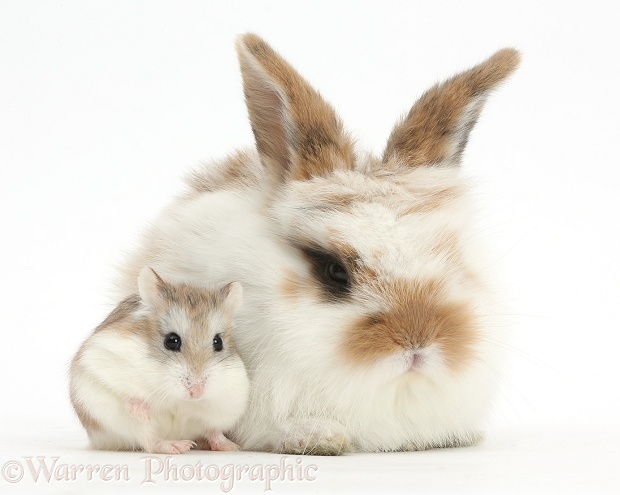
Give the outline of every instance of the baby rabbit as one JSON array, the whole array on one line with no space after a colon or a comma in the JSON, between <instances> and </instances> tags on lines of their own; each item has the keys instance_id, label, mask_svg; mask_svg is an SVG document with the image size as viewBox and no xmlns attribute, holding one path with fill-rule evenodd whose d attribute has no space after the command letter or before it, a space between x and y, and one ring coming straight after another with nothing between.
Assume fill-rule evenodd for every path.
<instances>
[{"instance_id":1,"label":"baby rabbit","mask_svg":"<svg viewBox=\"0 0 620 495\"><path fill-rule=\"evenodd\" d=\"M249 382L244 364L237 353L232 340L233 319L243 301L242 285L234 281L219 289L209 289L165 282L152 268L146 267L140 273L138 280L139 293L124 299L83 344L73 359L70 369L70 397L75 410L90 439L93 448L111 450L140 450L151 453L176 454L185 452L194 446L199 449L228 451L239 450L238 446L224 436L223 432L232 427L244 412L248 396Z\"/></svg>"},{"instance_id":2,"label":"baby rabbit","mask_svg":"<svg viewBox=\"0 0 620 495\"><path fill-rule=\"evenodd\" d=\"M166 207L145 232L140 246L123 265L120 280L121 298L136 292L136 277L144 266L156 266L176 278L197 283L239 280L244 286L247 300L237 317L236 345L251 374L252 392L246 413L229 433L244 449L291 454L339 454L347 451L386 452L475 444L488 423L500 381L507 326L502 320L501 299L492 270L495 257L484 246L486 231L479 230L475 207L470 205L471 181L460 172L463 152L488 96L519 66L520 54L512 48L501 49L477 65L431 87L392 128L382 153L374 155L359 148L331 105L288 62L257 35L249 33L238 38L237 46L246 103L256 146L195 170L189 177L187 191Z\"/></svg>"}]
</instances>

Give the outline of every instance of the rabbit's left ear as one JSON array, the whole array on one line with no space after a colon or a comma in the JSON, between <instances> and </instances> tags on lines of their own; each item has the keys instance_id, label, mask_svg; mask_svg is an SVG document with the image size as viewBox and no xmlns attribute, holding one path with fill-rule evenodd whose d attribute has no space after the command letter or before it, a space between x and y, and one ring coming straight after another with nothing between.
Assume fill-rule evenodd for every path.
<instances>
[{"instance_id":1,"label":"rabbit's left ear","mask_svg":"<svg viewBox=\"0 0 620 495\"><path fill-rule=\"evenodd\" d=\"M353 146L334 110L288 63L257 35L249 33L238 38L237 45L245 95L251 124L262 163L269 172L274 185L290 180L303 180L327 175L337 169L352 169L354 165Z\"/></svg>"},{"instance_id":2,"label":"rabbit's left ear","mask_svg":"<svg viewBox=\"0 0 620 495\"><path fill-rule=\"evenodd\" d=\"M497 52L485 61L469 70L459 74L446 81L431 88L417 101L402 121L395 126L389 138L383 157L383 163L396 161L405 166L438 165L458 165L470 133L490 92L516 69L520 60L520 54L514 49L506 48Z\"/></svg>"}]
</instances>

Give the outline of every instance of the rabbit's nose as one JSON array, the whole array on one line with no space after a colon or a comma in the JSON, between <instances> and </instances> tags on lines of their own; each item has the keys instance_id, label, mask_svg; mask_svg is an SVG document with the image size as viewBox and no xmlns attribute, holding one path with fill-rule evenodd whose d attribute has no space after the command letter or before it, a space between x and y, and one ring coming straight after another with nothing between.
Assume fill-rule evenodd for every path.
<instances>
[{"instance_id":1,"label":"rabbit's nose","mask_svg":"<svg viewBox=\"0 0 620 495\"><path fill-rule=\"evenodd\" d=\"M421 352L417 350L413 352L409 358L409 364L411 369L417 369L421 368L424 364L425 363L425 359L422 353Z\"/></svg>"}]
</instances>

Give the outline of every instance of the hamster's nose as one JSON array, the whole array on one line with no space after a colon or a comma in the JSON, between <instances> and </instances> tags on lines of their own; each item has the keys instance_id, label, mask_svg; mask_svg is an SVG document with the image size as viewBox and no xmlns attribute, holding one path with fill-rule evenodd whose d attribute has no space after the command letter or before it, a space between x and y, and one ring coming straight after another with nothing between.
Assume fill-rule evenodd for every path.
<instances>
[{"instance_id":1,"label":"hamster's nose","mask_svg":"<svg viewBox=\"0 0 620 495\"><path fill-rule=\"evenodd\" d=\"M199 398L203 395L204 391L204 384L200 383L193 383L188 386L188 391L191 398Z\"/></svg>"}]
</instances>

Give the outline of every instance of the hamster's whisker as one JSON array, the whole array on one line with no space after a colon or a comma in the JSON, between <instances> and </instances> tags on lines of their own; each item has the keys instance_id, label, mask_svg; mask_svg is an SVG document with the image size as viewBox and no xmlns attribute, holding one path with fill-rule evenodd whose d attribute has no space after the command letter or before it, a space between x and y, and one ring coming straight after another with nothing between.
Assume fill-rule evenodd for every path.
<instances>
[{"instance_id":1,"label":"hamster's whisker","mask_svg":"<svg viewBox=\"0 0 620 495\"><path fill-rule=\"evenodd\" d=\"M218 365L223 362L229 359L236 357L236 354L232 354L232 353L220 359L214 363L212 364L217 365Z\"/></svg>"},{"instance_id":2,"label":"hamster's whisker","mask_svg":"<svg viewBox=\"0 0 620 495\"><path fill-rule=\"evenodd\" d=\"M175 359L181 365L183 365L177 353L173 352L167 352L162 349L157 345L153 344L153 348L157 349L160 352L166 357L166 360Z\"/></svg>"}]
</instances>

